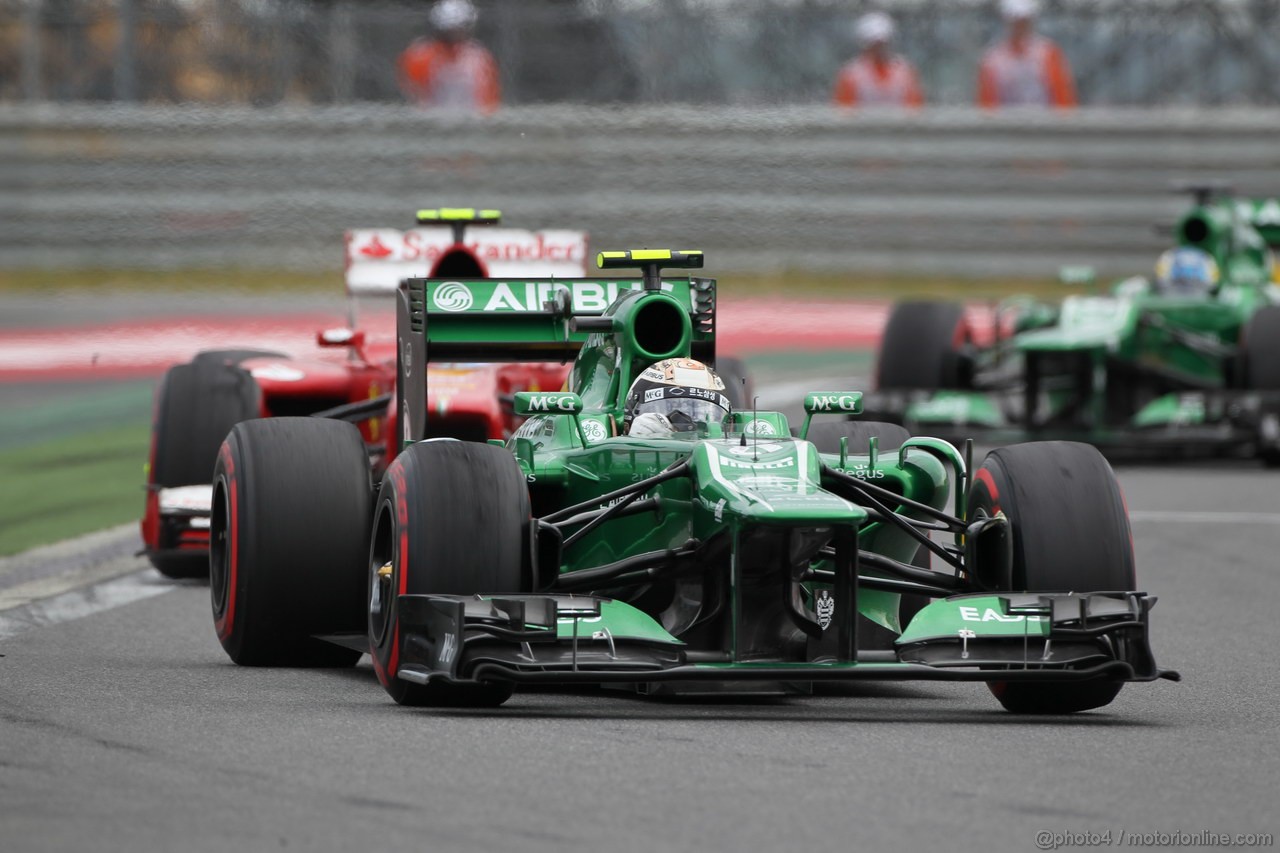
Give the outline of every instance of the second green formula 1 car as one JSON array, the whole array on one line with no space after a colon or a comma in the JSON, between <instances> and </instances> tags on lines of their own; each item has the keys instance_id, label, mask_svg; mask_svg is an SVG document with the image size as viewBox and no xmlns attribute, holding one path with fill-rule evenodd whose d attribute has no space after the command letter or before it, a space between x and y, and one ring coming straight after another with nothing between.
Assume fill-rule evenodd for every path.
<instances>
[{"instance_id":1,"label":"second green formula 1 car","mask_svg":"<svg viewBox=\"0 0 1280 853\"><path fill-rule=\"evenodd\" d=\"M1280 246L1280 199L1243 200L1214 196L1201 187L1196 205L1176 225L1177 247L1163 255L1155 279L1135 277L1117 283L1109 295L1075 295L1056 306L1018 298L998 307L993 344L977 346L959 303L910 301L894 307L882 339L877 369L878 392L867 400L868 411L917 431L958 439L973 436L999 443L1056 437L1090 442L1109 452L1166 455L1252 455L1271 465L1280 464L1280 289L1275 285L1273 247Z\"/></svg>"},{"instance_id":2,"label":"second green formula 1 car","mask_svg":"<svg viewBox=\"0 0 1280 853\"><path fill-rule=\"evenodd\" d=\"M229 656L241 665L351 665L367 652L387 693L406 705L499 705L525 684L614 684L649 693L803 692L819 681L928 679L987 683L1005 707L1017 713L1069 713L1108 705L1126 683L1178 677L1156 665L1147 640L1152 597L1138 590L1127 514L1112 470L1094 448L1062 441L997 450L974 472L966 453L936 438L909 437L896 425L841 420L860 411L859 392L814 390L796 438L782 412L731 410L707 366L715 364L715 281L661 276L662 267L701 268L701 252L602 252L601 268L641 267L640 279L473 280L411 279L401 284L398 323L403 448L375 489L358 434L349 424L317 419L276 419L238 424L228 435L215 473L211 586L216 633ZM565 391L516 394L516 410L529 418L504 446L424 438L428 362L472 359L573 360ZM662 385L682 372L706 375L709 385ZM650 415L673 430L640 434L639 423ZM928 600L922 607L903 608L903 597Z\"/></svg>"}]
</instances>

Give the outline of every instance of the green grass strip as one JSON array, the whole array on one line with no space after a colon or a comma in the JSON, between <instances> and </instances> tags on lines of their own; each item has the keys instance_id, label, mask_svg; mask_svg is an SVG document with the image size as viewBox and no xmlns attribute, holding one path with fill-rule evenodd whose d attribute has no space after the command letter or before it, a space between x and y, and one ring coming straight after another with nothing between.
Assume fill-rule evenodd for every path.
<instances>
[{"instance_id":1,"label":"green grass strip","mask_svg":"<svg viewBox=\"0 0 1280 853\"><path fill-rule=\"evenodd\" d=\"M150 429L145 417L140 422L0 451L0 556L8 556L34 547L141 518L144 500L144 465L148 457Z\"/></svg>"}]
</instances>

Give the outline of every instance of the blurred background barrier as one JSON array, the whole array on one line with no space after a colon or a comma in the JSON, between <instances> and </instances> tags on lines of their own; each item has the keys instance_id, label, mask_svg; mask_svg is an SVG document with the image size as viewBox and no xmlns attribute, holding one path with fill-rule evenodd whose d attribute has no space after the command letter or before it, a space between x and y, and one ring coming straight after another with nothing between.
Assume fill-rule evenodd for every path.
<instances>
[{"instance_id":1,"label":"blurred background barrier","mask_svg":"<svg viewBox=\"0 0 1280 853\"><path fill-rule=\"evenodd\" d=\"M919 69L928 104L974 104L977 64L983 49L1002 31L997 0L476 0L479 16L474 36L495 54L506 104L648 102L739 104L802 104L828 101L837 69L857 51L857 16L874 8L890 12L899 24L895 47ZM417 0L0 0L0 100L250 103L399 101L394 60L412 39L427 34L429 2ZM1280 105L1280 0L1043 0L1039 29L1060 44L1074 69L1082 104L1097 106Z\"/></svg>"},{"instance_id":2,"label":"blurred background barrier","mask_svg":"<svg viewBox=\"0 0 1280 853\"><path fill-rule=\"evenodd\" d=\"M253 267L339 270L343 229L357 226L407 227L418 207L444 205L499 207L513 226L587 228L594 246L693 246L708 250L714 271L744 269L1050 277L1061 263L1092 263L1107 273L1147 272L1166 240L1152 226L1172 222L1188 202L1167 189L1176 179L1225 180L1247 195L1280 194L1280 109L1089 109L1060 113L933 108L914 114L844 113L823 107L567 106L508 107L489 117L432 114L397 105L243 107L70 105L11 104L0 111L0 267Z\"/></svg>"}]
</instances>

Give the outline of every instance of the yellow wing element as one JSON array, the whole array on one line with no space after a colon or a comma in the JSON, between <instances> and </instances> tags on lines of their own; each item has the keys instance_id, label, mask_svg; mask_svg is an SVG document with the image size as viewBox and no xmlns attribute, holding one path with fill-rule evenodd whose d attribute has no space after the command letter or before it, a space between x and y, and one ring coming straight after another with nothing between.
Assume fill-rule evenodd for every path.
<instances>
[{"instance_id":1,"label":"yellow wing element","mask_svg":"<svg viewBox=\"0 0 1280 853\"><path fill-rule=\"evenodd\" d=\"M457 223L486 224L498 224L501 219L501 211L493 209L454 208L439 208L435 209L424 209L417 211L416 217L418 224Z\"/></svg>"},{"instance_id":2,"label":"yellow wing element","mask_svg":"<svg viewBox=\"0 0 1280 853\"><path fill-rule=\"evenodd\" d=\"M652 264L659 267L672 268L702 268L704 264L704 253L700 250L639 249L619 251L602 251L597 254L597 266L601 269L612 269L634 267Z\"/></svg>"}]
</instances>

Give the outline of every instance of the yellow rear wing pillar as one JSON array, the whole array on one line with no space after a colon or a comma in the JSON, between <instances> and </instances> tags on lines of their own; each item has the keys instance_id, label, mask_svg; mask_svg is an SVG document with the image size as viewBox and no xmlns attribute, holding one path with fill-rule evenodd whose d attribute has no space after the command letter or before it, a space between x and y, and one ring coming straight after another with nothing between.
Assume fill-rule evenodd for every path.
<instances>
[{"instance_id":1,"label":"yellow rear wing pillar","mask_svg":"<svg viewBox=\"0 0 1280 853\"><path fill-rule=\"evenodd\" d=\"M642 279L646 290L661 290L661 269L668 268L701 269L704 265L704 253L700 250L656 250L642 249L640 250L604 251L597 253L597 266L601 269L640 268L642 272Z\"/></svg>"}]
</instances>

